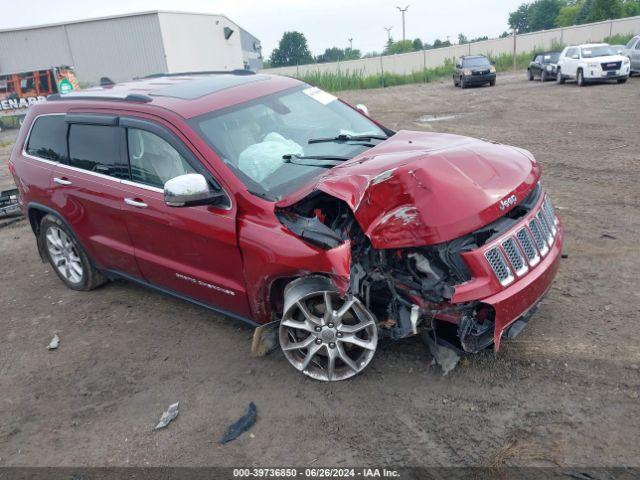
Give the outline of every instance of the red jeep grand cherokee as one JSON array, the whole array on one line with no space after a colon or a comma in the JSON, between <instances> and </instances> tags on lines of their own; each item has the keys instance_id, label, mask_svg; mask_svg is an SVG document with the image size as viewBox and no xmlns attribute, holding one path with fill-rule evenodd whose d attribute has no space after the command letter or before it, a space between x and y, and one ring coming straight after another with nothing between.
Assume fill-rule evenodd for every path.
<instances>
[{"instance_id":1,"label":"red jeep grand cherokee","mask_svg":"<svg viewBox=\"0 0 640 480\"><path fill-rule=\"evenodd\" d=\"M30 107L9 165L20 191L21 203L35 233L42 258L50 262L63 282L74 290L90 290L113 278L127 278L245 321L256 327L269 323L272 328L258 328L262 339L277 338L286 358L297 369L317 380L342 380L361 372L373 357L380 337L399 339L422 332L430 347L477 353L519 333L550 286L558 268L563 229L540 183L541 168L530 153L518 148L447 134L389 130L330 94L291 78L233 72L224 73L169 75L49 98Z\"/></svg>"}]
</instances>

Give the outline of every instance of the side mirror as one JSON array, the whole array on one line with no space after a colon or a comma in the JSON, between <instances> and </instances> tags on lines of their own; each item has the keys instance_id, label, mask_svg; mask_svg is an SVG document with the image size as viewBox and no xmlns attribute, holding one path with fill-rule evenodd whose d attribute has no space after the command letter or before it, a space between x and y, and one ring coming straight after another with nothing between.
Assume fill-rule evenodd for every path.
<instances>
[{"instance_id":1,"label":"side mirror","mask_svg":"<svg viewBox=\"0 0 640 480\"><path fill-rule=\"evenodd\" d=\"M460 69L462 68L462 64L461 63L457 63L456 66L456 68Z\"/></svg>"},{"instance_id":2,"label":"side mirror","mask_svg":"<svg viewBox=\"0 0 640 480\"><path fill-rule=\"evenodd\" d=\"M357 104L356 106L356 110L367 116L370 116L368 108L363 104Z\"/></svg>"},{"instance_id":3,"label":"side mirror","mask_svg":"<svg viewBox=\"0 0 640 480\"><path fill-rule=\"evenodd\" d=\"M171 179L166 182L164 188L164 198L166 205L173 207L184 207L211 204L224 196L224 193L212 190L204 176L200 174L185 174Z\"/></svg>"}]
</instances>

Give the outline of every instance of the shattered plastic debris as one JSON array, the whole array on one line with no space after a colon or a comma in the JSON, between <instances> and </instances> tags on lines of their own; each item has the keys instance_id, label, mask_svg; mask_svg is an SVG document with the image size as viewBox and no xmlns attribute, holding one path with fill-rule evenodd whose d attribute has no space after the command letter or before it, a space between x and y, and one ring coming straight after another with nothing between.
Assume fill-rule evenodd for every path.
<instances>
[{"instance_id":1,"label":"shattered plastic debris","mask_svg":"<svg viewBox=\"0 0 640 480\"><path fill-rule=\"evenodd\" d=\"M438 344L428 335L425 335L424 338L433 357L433 363L440 365L444 376L448 375L448 373L455 369L460 359L460 355L454 350Z\"/></svg>"},{"instance_id":2,"label":"shattered plastic debris","mask_svg":"<svg viewBox=\"0 0 640 480\"><path fill-rule=\"evenodd\" d=\"M179 406L179 402L170 405L168 409L163 413L158 423L154 429L156 430L164 428L173 420L178 416L179 410L178 411Z\"/></svg>"},{"instance_id":3,"label":"shattered plastic debris","mask_svg":"<svg viewBox=\"0 0 640 480\"><path fill-rule=\"evenodd\" d=\"M247 408L243 416L238 420L229 426L227 430L220 441L221 444L225 444L235 439L254 425L256 421L257 413L257 407L252 401Z\"/></svg>"},{"instance_id":4,"label":"shattered plastic debris","mask_svg":"<svg viewBox=\"0 0 640 480\"><path fill-rule=\"evenodd\" d=\"M60 341L60 339L58 335L56 334L54 334L54 336L46 348L49 350L54 350L58 348Z\"/></svg>"}]
</instances>

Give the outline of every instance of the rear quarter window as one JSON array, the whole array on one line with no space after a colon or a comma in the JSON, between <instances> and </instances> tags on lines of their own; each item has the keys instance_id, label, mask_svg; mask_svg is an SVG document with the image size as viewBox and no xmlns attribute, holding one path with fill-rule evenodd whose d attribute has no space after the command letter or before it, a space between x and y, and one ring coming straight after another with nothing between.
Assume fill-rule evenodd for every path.
<instances>
[{"instance_id":1,"label":"rear quarter window","mask_svg":"<svg viewBox=\"0 0 640 480\"><path fill-rule=\"evenodd\" d=\"M26 151L29 155L35 156L40 158L57 162L61 162L65 161L67 154L67 145L66 147L68 125L65 121L64 115L45 115L37 118L32 127L30 135L27 142Z\"/></svg>"}]
</instances>

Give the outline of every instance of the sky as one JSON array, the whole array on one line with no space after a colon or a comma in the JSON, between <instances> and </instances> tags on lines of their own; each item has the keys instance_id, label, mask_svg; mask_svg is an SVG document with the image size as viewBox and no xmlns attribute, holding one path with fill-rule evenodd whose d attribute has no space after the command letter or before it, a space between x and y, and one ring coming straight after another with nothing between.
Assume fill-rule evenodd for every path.
<instances>
[{"instance_id":1,"label":"sky","mask_svg":"<svg viewBox=\"0 0 640 480\"><path fill-rule=\"evenodd\" d=\"M395 40L402 39L402 18L396 7L409 5L406 15L406 38L419 38L431 44L436 38L456 42L459 32L469 37L482 36L496 37L508 28L507 23L508 14L525 0L405 0L401 2L394 0L133 0L60 0L56 2L49 0L34 0L22 1L1 0L0 29L28 26L151 10L173 10L223 14L261 40L265 57L275 48L284 32L295 30L304 33L313 54L320 54L327 48L334 46L343 48L349 46L348 38L353 38L353 47L364 53L382 50L387 38L385 27L392 27L391 34Z\"/></svg>"}]
</instances>

